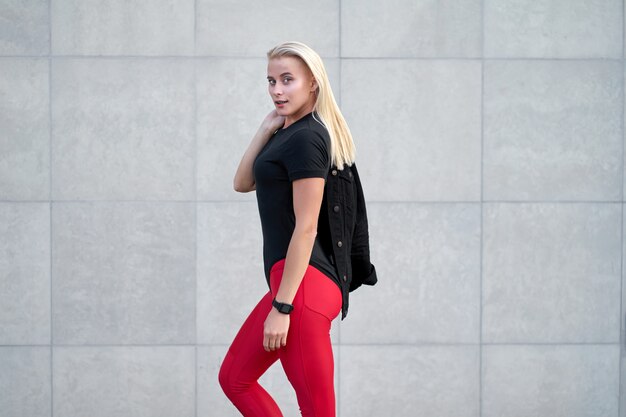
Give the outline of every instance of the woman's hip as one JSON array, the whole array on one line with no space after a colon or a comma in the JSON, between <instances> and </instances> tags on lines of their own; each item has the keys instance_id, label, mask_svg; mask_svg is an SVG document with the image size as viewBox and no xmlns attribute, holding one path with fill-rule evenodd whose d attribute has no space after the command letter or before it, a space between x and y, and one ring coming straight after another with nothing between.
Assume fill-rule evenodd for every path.
<instances>
[{"instance_id":1,"label":"woman's hip","mask_svg":"<svg viewBox=\"0 0 626 417\"><path fill-rule=\"evenodd\" d=\"M339 314L342 304L342 297L340 289L334 281L319 269L309 263L293 301L294 310L305 307L323 315L331 321ZM273 264L270 270L270 285L271 293L275 296L278 291L283 275L286 258L283 258Z\"/></svg>"}]
</instances>

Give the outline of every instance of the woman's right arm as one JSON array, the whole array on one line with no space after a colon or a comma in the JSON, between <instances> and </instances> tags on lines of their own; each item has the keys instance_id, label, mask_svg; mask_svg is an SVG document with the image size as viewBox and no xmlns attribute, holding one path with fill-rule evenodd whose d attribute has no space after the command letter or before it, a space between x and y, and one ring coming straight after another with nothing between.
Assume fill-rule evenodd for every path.
<instances>
[{"instance_id":1,"label":"woman's right arm","mask_svg":"<svg viewBox=\"0 0 626 417\"><path fill-rule=\"evenodd\" d=\"M233 181L233 186L235 191L244 193L252 191L256 189L253 171L253 163L259 153L272 135L276 130L284 125L285 118L277 114L276 110L272 110L266 117L262 123L251 141L240 162Z\"/></svg>"}]
</instances>

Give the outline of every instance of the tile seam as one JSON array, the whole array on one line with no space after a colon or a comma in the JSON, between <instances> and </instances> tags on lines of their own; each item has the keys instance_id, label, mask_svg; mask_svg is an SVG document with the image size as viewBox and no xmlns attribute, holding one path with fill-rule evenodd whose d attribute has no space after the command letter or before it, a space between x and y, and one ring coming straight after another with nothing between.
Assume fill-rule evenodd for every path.
<instances>
[{"instance_id":1,"label":"tile seam","mask_svg":"<svg viewBox=\"0 0 626 417\"><path fill-rule=\"evenodd\" d=\"M481 58L480 63L481 67L480 108L480 238L479 261L479 317L478 374L478 416L482 417L483 413L483 366L482 362L483 356L483 340L482 336L483 332L483 255L484 227L483 223L484 197L484 99L485 43L484 0L481 0Z\"/></svg>"},{"instance_id":2,"label":"tile seam","mask_svg":"<svg viewBox=\"0 0 626 417\"><path fill-rule=\"evenodd\" d=\"M193 118L193 144L194 148L193 163L193 188L194 202L193 206L194 242L194 258L193 262L194 280L194 379L194 398L193 400L194 416L198 417L198 347L197 343L198 339L198 322L197 318L198 292L198 267L197 263L198 255L198 182L198 165L197 161L198 157L198 134L197 130L198 108L198 97L197 67L195 57L197 50L197 0L193 0L193 47L194 59L192 63L193 67L193 95L194 99L193 108L194 113Z\"/></svg>"},{"instance_id":3,"label":"tile seam","mask_svg":"<svg viewBox=\"0 0 626 417\"><path fill-rule=\"evenodd\" d=\"M620 266L619 319L619 333L620 346L618 350L618 394L617 398L618 402L618 416L622 416L624 396L623 378L624 378L622 349L624 349L624 337L623 324L626 320L623 313L624 285L624 184L625 165L624 146L624 105L625 101L624 80L625 75L624 70L624 35L625 31L624 24L624 0L621 4L622 35L621 37L622 43L621 78L621 102L622 106L621 117L621 171L621 185L620 190L621 198L620 241L621 246L620 257Z\"/></svg>"},{"instance_id":4,"label":"tile seam","mask_svg":"<svg viewBox=\"0 0 626 417\"><path fill-rule=\"evenodd\" d=\"M47 56L48 66L48 120L49 124L48 129L48 156L49 168L48 172L49 178L48 200L49 216L49 292L49 297L50 307L49 311L50 329L49 351L50 395L50 416L54 417L54 369L53 365L54 361L53 336L53 261L53 242L52 238L53 234L53 205L52 184L53 180L52 173L53 134L52 107L52 58L53 54L52 47L52 0L48 0L47 4L48 10L48 52Z\"/></svg>"}]
</instances>

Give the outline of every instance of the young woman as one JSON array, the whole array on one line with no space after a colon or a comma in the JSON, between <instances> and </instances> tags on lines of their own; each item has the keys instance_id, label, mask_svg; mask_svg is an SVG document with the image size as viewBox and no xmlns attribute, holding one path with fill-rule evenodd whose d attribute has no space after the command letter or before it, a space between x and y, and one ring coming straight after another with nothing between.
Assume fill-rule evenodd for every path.
<instances>
[{"instance_id":1,"label":"young woman","mask_svg":"<svg viewBox=\"0 0 626 417\"><path fill-rule=\"evenodd\" d=\"M264 120L243 156L234 179L234 190L241 192L256 191L263 235L263 252L265 275L270 290L260 301L246 319L227 352L219 371L219 382L226 395L242 414L249 417L275 417L283 415L272 398L256 381L275 361L280 360L288 379L295 389L302 417L335 417L334 364L330 336L331 323L342 309L342 295L334 265L317 234L318 224L327 176L332 164L341 170L354 162L355 150L350 132L334 98L323 62L315 51L300 42L285 42L268 51L267 77L269 93L275 107Z\"/></svg>"}]
</instances>

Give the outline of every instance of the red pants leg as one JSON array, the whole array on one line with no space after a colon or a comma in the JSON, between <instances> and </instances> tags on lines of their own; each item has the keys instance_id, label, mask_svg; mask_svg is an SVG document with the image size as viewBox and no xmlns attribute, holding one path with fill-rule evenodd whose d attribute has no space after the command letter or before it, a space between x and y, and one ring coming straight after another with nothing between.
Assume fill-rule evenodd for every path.
<instances>
[{"instance_id":1,"label":"red pants leg","mask_svg":"<svg viewBox=\"0 0 626 417\"><path fill-rule=\"evenodd\" d=\"M303 417L335 417L334 364L330 336L331 321L339 314L341 307L341 292L336 284L315 267L309 265L293 301L294 309L290 316L290 325L287 337L287 345L269 353L263 349L263 324L271 308L271 301L279 286L284 266L284 258L271 267L270 282L271 291L264 296L245 321L230 347L220 369L219 380L223 390L244 417L282 417L282 413L272 398L257 382L259 377L279 358L289 380L295 390L300 408Z\"/></svg>"},{"instance_id":2,"label":"red pants leg","mask_svg":"<svg viewBox=\"0 0 626 417\"><path fill-rule=\"evenodd\" d=\"M342 303L341 292L337 284L312 265L309 265L293 302L294 309L291 313L290 326L287 337L287 345L278 350L281 363L290 382L295 389L302 417L335 417L334 362L330 336L331 322L340 312ZM270 276L272 292L277 292L282 276L284 259L275 264Z\"/></svg>"}]
</instances>

